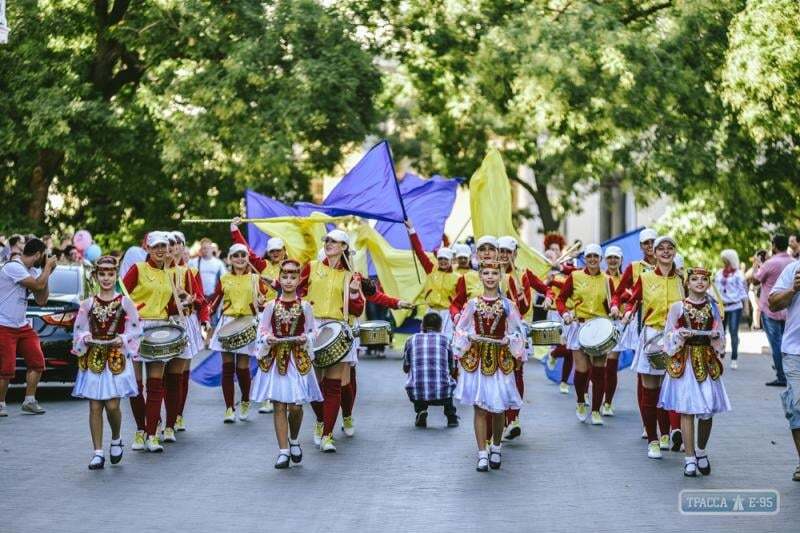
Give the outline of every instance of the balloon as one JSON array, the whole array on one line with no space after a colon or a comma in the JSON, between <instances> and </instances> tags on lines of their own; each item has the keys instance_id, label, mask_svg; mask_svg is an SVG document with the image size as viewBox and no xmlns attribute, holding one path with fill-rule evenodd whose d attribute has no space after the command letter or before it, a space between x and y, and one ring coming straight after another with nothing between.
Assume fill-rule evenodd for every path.
<instances>
[{"instance_id":1,"label":"balloon","mask_svg":"<svg viewBox=\"0 0 800 533\"><path fill-rule=\"evenodd\" d=\"M75 233L73 240L73 244L79 251L83 252L92 245L93 240L91 235L88 231L84 230L80 230Z\"/></svg>"},{"instance_id":2,"label":"balloon","mask_svg":"<svg viewBox=\"0 0 800 533\"><path fill-rule=\"evenodd\" d=\"M84 253L84 258L89 261L93 262L101 256L102 252L100 247L96 244L93 244L87 248Z\"/></svg>"}]
</instances>

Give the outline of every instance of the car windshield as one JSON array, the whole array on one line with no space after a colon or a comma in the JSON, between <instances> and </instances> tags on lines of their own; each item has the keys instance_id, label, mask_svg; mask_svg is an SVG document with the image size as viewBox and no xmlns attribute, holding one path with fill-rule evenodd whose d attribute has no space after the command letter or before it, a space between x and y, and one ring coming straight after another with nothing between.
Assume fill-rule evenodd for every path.
<instances>
[{"instance_id":1,"label":"car windshield","mask_svg":"<svg viewBox=\"0 0 800 533\"><path fill-rule=\"evenodd\" d=\"M80 269L66 269L56 268L51 275L49 279L49 290L51 294L66 295L77 295L80 291Z\"/></svg>"}]
</instances>

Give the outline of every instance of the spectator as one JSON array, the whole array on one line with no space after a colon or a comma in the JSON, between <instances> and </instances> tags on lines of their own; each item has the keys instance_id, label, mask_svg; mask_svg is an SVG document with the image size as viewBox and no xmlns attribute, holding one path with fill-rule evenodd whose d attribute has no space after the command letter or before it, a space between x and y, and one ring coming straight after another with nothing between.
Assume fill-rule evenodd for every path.
<instances>
[{"instance_id":1,"label":"spectator","mask_svg":"<svg viewBox=\"0 0 800 533\"><path fill-rule=\"evenodd\" d=\"M197 269L199 273L204 294L207 301L212 301L218 282L222 275L226 273L226 266L221 260L214 256L214 250L212 241L206 237L200 240L200 256L189 261L189 266ZM215 312L215 317L219 314Z\"/></svg>"},{"instance_id":2,"label":"spectator","mask_svg":"<svg viewBox=\"0 0 800 533\"><path fill-rule=\"evenodd\" d=\"M770 291L768 301L771 312L786 312L785 326L781 342L783 364L781 369L785 374L787 388L781 395L785 415L788 420L797 452L800 458L800 296L800 261L793 261L784 268ZM800 481L800 464L793 473L793 481Z\"/></svg>"},{"instance_id":3,"label":"spectator","mask_svg":"<svg viewBox=\"0 0 800 533\"><path fill-rule=\"evenodd\" d=\"M792 260L791 256L786 252L788 245L788 239L785 235L777 234L772 237L772 256L762 264L759 256L756 257L753 281L761 285L759 301L763 328L766 334L771 348L773 361L776 373L776 380L766 383L767 386L786 386L786 379L782 363L781 339L783 338L786 316L786 311L771 311L768 301L771 292L782 271Z\"/></svg>"},{"instance_id":4,"label":"spectator","mask_svg":"<svg viewBox=\"0 0 800 533\"><path fill-rule=\"evenodd\" d=\"M35 398L38 383L44 368L44 357L37 333L33 330L26 318L28 293L32 292L37 305L46 305L49 297L48 280L56 264L55 258L45 256L45 245L40 239L31 239L25 245L20 258L4 263L0 269L0 417L7 416L6 395L10 381L15 375L17 355L23 357L27 365L25 398L21 411L32 414L42 414L46 412L39 405Z\"/></svg>"},{"instance_id":5,"label":"spectator","mask_svg":"<svg viewBox=\"0 0 800 533\"><path fill-rule=\"evenodd\" d=\"M788 243L789 251L790 255L795 259L800 259L800 232L796 232L789 235L789 239Z\"/></svg>"},{"instance_id":6,"label":"spectator","mask_svg":"<svg viewBox=\"0 0 800 533\"><path fill-rule=\"evenodd\" d=\"M427 427L427 408L431 405L443 405L448 427L458 427L458 419L452 396L456 383L453 377L455 373L455 362L449 339L441 334L442 320L438 314L431 312L424 316L422 322L422 332L411 336L406 342L404 349L403 371L407 373L406 391L414 406L416 414L415 426L420 427Z\"/></svg>"},{"instance_id":7,"label":"spectator","mask_svg":"<svg viewBox=\"0 0 800 533\"><path fill-rule=\"evenodd\" d=\"M14 234L8 239L7 246L4 250L2 260L5 261L10 260L17 256L21 254L24 248L25 244L25 237L19 234Z\"/></svg>"},{"instance_id":8,"label":"spectator","mask_svg":"<svg viewBox=\"0 0 800 533\"><path fill-rule=\"evenodd\" d=\"M731 369L738 369L738 348L739 342L738 331L743 309L743 303L748 298L747 285L744 277L740 269L740 264L737 252L731 249L721 251L721 257L724 267L716 273L715 280L715 285L721 297L724 308L724 327L730 335L731 345Z\"/></svg>"}]
</instances>

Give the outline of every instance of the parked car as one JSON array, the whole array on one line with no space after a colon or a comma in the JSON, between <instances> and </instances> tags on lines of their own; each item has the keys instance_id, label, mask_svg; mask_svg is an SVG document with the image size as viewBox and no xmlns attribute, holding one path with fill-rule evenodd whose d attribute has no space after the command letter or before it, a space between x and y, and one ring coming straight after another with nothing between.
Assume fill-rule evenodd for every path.
<instances>
[{"instance_id":1,"label":"parked car","mask_svg":"<svg viewBox=\"0 0 800 533\"><path fill-rule=\"evenodd\" d=\"M41 382L58 382L73 383L77 372L77 360L71 354L73 326L81 300L89 296L92 290L88 270L81 265L57 265L49 280L49 296L47 304L43 306L37 305L31 295L28 307L27 316L30 324L39 336L45 359L45 370L41 378ZM16 362L16 374L12 384L24 384L26 370L24 359L18 356Z\"/></svg>"}]
</instances>

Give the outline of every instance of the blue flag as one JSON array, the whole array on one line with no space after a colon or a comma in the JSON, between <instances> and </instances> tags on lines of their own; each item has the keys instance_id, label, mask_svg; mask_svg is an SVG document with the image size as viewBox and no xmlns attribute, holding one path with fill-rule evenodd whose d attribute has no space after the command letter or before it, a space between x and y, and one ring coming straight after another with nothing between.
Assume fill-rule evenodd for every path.
<instances>
[{"instance_id":1,"label":"blue flag","mask_svg":"<svg viewBox=\"0 0 800 533\"><path fill-rule=\"evenodd\" d=\"M322 206L301 202L294 204L299 208L313 206L313 208L332 216L354 215L371 219L402 223L405 218L398 184L388 142L384 140L373 146L361 160L347 173L336 187L329 193Z\"/></svg>"},{"instance_id":2,"label":"blue flag","mask_svg":"<svg viewBox=\"0 0 800 533\"><path fill-rule=\"evenodd\" d=\"M313 210L314 203L303 207L290 206L278 200L271 198L248 189L245 196L247 218L268 218L292 216L304 216L310 214ZM263 232L254 224L247 223L247 236L250 247L259 255L263 255L266 249L267 242L270 236Z\"/></svg>"},{"instance_id":3,"label":"blue flag","mask_svg":"<svg viewBox=\"0 0 800 533\"><path fill-rule=\"evenodd\" d=\"M645 227L640 227L602 242L601 246L604 252L610 246L614 245L620 247L623 253L623 260L620 268L622 272L632 261L643 259L643 255L639 243L639 234ZM577 262L579 266L584 266L583 254L579 255ZM603 269L607 268L604 261L601 266Z\"/></svg>"}]
</instances>

